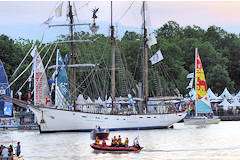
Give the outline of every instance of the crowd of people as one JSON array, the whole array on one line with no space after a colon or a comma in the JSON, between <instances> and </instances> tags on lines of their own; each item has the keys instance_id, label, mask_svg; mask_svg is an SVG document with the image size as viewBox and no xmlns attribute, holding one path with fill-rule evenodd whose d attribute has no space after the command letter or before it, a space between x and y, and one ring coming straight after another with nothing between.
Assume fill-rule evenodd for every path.
<instances>
[{"instance_id":1,"label":"crowd of people","mask_svg":"<svg viewBox=\"0 0 240 160\"><path fill-rule=\"evenodd\" d=\"M127 136L123 144L122 139L120 135L119 134L118 139L115 135L112 139L112 141L110 147L129 147L129 140ZM103 147L107 146L105 139L104 141L103 139L101 144L100 140L101 141L97 136L95 140L95 145L99 145ZM137 140L136 142L134 139L133 147L135 147L139 148L140 146Z\"/></svg>"},{"instance_id":2,"label":"crowd of people","mask_svg":"<svg viewBox=\"0 0 240 160\"><path fill-rule=\"evenodd\" d=\"M3 145L1 145L0 148L0 157L4 157L2 158L7 157L12 157L13 155L13 146L11 145L8 146L10 147L7 147ZM19 157L21 152L20 147L20 142L17 142L16 152L15 155L17 155Z\"/></svg>"}]
</instances>

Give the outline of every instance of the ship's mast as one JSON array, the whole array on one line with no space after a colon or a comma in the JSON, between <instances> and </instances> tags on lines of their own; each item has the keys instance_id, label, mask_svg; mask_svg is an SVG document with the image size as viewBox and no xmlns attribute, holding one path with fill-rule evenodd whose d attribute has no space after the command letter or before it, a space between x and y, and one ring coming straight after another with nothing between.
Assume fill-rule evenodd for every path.
<instances>
[{"instance_id":1,"label":"ship's mast","mask_svg":"<svg viewBox=\"0 0 240 160\"><path fill-rule=\"evenodd\" d=\"M147 32L145 18L145 2L143 2L143 7L142 5L143 9L142 7L143 11L143 26L144 36L143 40L144 46L144 65L145 63L144 67L145 65L144 70L144 84L145 100L144 98L145 104L145 108L147 112L148 95L148 54L147 39Z\"/></svg>"},{"instance_id":2,"label":"ship's mast","mask_svg":"<svg viewBox=\"0 0 240 160\"><path fill-rule=\"evenodd\" d=\"M70 2L70 0L68 3L69 11L68 15L70 20L69 27L70 35L70 39L71 43L70 41L71 57L71 64L76 64L76 56L75 49L73 41L74 38L72 37L74 36L73 33L73 23L74 23L72 10L72 6ZM73 106L75 111L76 105L76 68L74 67L73 66L72 70L73 86L72 84L73 95L72 93L73 97Z\"/></svg>"},{"instance_id":3,"label":"ship's mast","mask_svg":"<svg viewBox=\"0 0 240 160\"><path fill-rule=\"evenodd\" d=\"M111 31L111 37L112 53L112 67L111 82L111 88L112 104L112 113L114 108L115 94L115 44L114 31L114 27L112 23L112 0L111 2L111 27L110 25Z\"/></svg>"}]
</instances>

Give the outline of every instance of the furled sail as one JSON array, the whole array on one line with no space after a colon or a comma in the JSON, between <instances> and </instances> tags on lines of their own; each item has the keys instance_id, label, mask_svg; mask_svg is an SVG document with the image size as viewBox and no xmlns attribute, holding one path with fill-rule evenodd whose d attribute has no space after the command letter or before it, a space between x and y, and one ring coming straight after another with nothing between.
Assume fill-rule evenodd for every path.
<instances>
[{"instance_id":1,"label":"furled sail","mask_svg":"<svg viewBox=\"0 0 240 160\"><path fill-rule=\"evenodd\" d=\"M34 58L34 105L43 105L47 107L48 107L52 106L51 99L49 93L50 92L49 89L47 77L45 71L40 55L36 50Z\"/></svg>"},{"instance_id":2,"label":"furled sail","mask_svg":"<svg viewBox=\"0 0 240 160\"><path fill-rule=\"evenodd\" d=\"M63 60L60 54L59 49L57 52L56 65L56 69L57 73L56 78L55 98L55 104L57 108L62 109L66 109L66 110L70 109L70 94L69 87L68 83L67 74Z\"/></svg>"}]
</instances>

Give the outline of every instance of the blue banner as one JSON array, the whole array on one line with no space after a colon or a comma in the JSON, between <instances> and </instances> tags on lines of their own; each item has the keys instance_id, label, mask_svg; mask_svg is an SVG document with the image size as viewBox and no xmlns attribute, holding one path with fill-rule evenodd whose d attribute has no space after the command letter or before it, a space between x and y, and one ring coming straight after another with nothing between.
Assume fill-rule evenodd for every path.
<instances>
[{"instance_id":1,"label":"blue banner","mask_svg":"<svg viewBox=\"0 0 240 160\"><path fill-rule=\"evenodd\" d=\"M63 60L60 54L60 52L58 52L58 60L58 68L56 89L56 93L55 102L58 108L65 109L69 109L70 107L70 103L71 99L70 98L70 94L67 75L66 69L65 69Z\"/></svg>"},{"instance_id":2,"label":"blue banner","mask_svg":"<svg viewBox=\"0 0 240 160\"><path fill-rule=\"evenodd\" d=\"M10 102L5 101L4 104L4 115L8 116L12 116L12 103Z\"/></svg>"},{"instance_id":3,"label":"blue banner","mask_svg":"<svg viewBox=\"0 0 240 160\"><path fill-rule=\"evenodd\" d=\"M127 93L128 97L133 108L133 111L137 111L135 109L134 101L133 98L130 93Z\"/></svg>"}]
</instances>

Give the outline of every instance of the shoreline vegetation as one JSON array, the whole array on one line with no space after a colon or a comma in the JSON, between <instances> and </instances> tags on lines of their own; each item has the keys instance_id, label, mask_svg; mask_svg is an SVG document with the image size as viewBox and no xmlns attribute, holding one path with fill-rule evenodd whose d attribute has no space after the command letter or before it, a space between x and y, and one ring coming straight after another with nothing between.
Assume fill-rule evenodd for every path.
<instances>
[{"instance_id":1,"label":"shoreline vegetation","mask_svg":"<svg viewBox=\"0 0 240 160\"><path fill-rule=\"evenodd\" d=\"M153 68L161 65L168 74L168 76L172 81L181 94L185 95L190 91L186 89L186 87L190 81L185 77L194 70L194 50L197 46L203 63L205 75L206 75L207 87L212 89L214 93L221 94L225 87L229 88L230 93L237 93L240 88L240 83L239 79L240 75L240 47L240 35L229 33L217 26L210 26L206 31L198 26L191 26L181 27L177 22L169 21L161 27L154 31L158 42L156 45L152 46L148 56L150 57L160 49L163 55L164 60L153 66L149 64L149 92L151 96L157 95L164 96L168 94L168 89L171 84L166 82L168 80L164 77L164 73L156 75ZM111 67L111 48L110 37L101 34L93 35L87 32L76 32L74 36L75 39L92 40L97 39L92 43L84 43L76 44L77 56L77 63L89 62L90 63L100 64L100 66ZM16 40L11 39L6 35L2 34L0 37L0 58L2 61L10 82L18 76L13 74L15 70L34 43L40 45L39 41L28 40L20 38ZM141 77L141 65L137 65L142 55L142 35L132 32L126 31L122 39L116 41L118 50L125 59L127 74L130 74L134 82ZM29 69L28 74L24 74L11 88L15 93L29 76L31 72ZM59 44L58 47L61 53L69 53L70 51L68 44ZM55 39L57 41L61 41L69 39L69 35L62 35ZM25 64L20 67L20 72L31 62L32 58L30 56L26 59L29 63ZM24 100L27 96L27 84L22 90L23 94L22 97ZM155 89L155 79L159 79L161 84L159 89ZM46 64L50 56L50 54L42 61ZM51 71L47 71L48 77L52 75ZM47 47L43 49L42 53L46 52L48 48ZM47 44L42 44L39 50L45 46ZM81 82L80 78L76 81ZM161 93L158 93L160 89ZM53 46L50 51L54 48Z\"/></svg>"}]
</instances>

